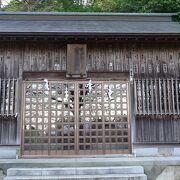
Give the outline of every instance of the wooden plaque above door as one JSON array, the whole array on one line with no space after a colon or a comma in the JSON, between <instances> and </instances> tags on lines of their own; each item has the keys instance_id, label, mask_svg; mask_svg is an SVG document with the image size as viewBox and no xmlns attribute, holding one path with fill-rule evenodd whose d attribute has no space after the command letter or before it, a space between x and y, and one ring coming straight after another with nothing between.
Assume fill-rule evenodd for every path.
<instances>
[{"instance_id":1,"label":"wooden plaque above door","mask_svg":"<svg viewBox=\"0 0 180 180\"><path fill-rule=\"evenodd\" d=\"M86 77L86 59L87 45L85 44L68 44L67 47L67 70L66 77L71 78L81 78Z\"/></svg>"}]
</instances>

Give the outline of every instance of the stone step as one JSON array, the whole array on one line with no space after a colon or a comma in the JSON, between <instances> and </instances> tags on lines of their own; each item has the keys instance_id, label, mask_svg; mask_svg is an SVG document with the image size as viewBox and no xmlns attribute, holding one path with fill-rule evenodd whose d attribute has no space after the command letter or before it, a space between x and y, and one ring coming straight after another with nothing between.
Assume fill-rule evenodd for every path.
<instances>
[{"instance_id":1,"label":"stone step","mask_svg":"<svg viewBox=\"0 0 180 180\"><path fill-rule=\"evenodd\" d=\"M79 167L61 168L11 168L7 170L7 176L53 176L72 175L92 175L117 174L144 174L144 170L142 166L112 166L110 167Z\"/></svg>"},{"instance_id":2,"label":"stone step","mask_svg":"<svg viewBox=\"0 0 180 180\"><path fill-rule=\"evenodd\" d=\"M3 179L5 180L147 180L147 176L144 174L108 174L104 175L100 174L102 175L73 175L55 176L8 176Z\"/></svg>"}]
</instances>

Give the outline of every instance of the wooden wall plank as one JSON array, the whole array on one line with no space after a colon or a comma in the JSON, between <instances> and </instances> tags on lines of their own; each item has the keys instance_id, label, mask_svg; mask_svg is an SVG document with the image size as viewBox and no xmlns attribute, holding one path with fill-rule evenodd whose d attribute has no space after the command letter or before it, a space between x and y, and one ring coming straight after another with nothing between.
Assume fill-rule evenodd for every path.
<instances>
[{"instance_id":1,"label":"wooden wall plank","mask_svg":"<svg viewBox=\"0 0 180 180\"><path fill-rule=\"evenodd\" d=\"M9 78L7 81L7 91L6 89L7 93L6 106L6 113L8 117L10 113L10 111L9 113L10 107L10 100L11 102L10 98L11 88L11 83Z\"/></svg>"},{"instance_id":2,"label":"wooden wall plank","mask_svg":"<svg viewBox=\"0 0 180 180\"><path fill-rule=\"evenodd\" d=\"M14 106L15 102L15 98L14 97L16 93L15 90L15 80L13 77L12 83L12 87L11 96L11 100L10 111L10 115L13 116L14 114L14 108L15 110Z\"/></svg>"},{"instance_id":3,"label":"wooden wall plank","mask_svg":"<svg viewBox=\"0 0 180 180\"><path fill-rule=\"evenodd\" d=\"M2 117L1 115L0 120L0 144L3 145L14 145L16 144L17 134L17 120L16 118L11 116L7 117Z\"/></svg>"},{"instance_id":4,"label":"wooden wall plank","mask_svg":"<svg viewBox=\"0 0 180 180\"><path fill-rule=\"evenodd\" d=\"M150 109L149 105L150 107L149 94L149 81L146 81L146 100L147 112L148 116L150 114L150 110L149 107Z\"/></svg>"},{"instance_id":5,"label":"wooden wall plank","mask_svg":"<svg viewBox=\"0 0 180 180\"><path fill-rule=\"evenodd\" d=\"M4 41L3 46L0 46L0 77L3 78L21 78L22 76L22 70L25 71L57 71L66 70L66 45L61 43L46 43L30 42L24 43L20 42L18 43L13 42L9 43ZM24 67L19 67L22 66Z\"/></svg>"},{"instance_id":6,"label":"wooden wall plank","mask_svg":"<svg viewBox=\"0 0 180 180\"><path fill-rule=\"evenodd\" d=\"M180 73L180 45L177 43L172 44L160 43L123 43L118 42L114 43L104 43L106 44L98 43L94 44L88 43L87 46L87 64L86 69L89 71L118 71L125 72L129 71L129 64L132 63L134 68L134 74L135 78L163 78L167 77L172 78L179 77ZM20 61L24 60L23 61L23 71L47 71L59 71L66 70L66 66L67 52L66 44L61 43L49 42L44 43L36 42L28 42L20 43L13 42L9 43L4 41L3 46L0 46L0 78L19 78L21 73L19 73L20 69Z\"/></svg>"},{"instance_id":7,"label":"wooden wall plank","mask_svg":"<svg viewBox=\"0 0 180 180\"><path fill-rule=\"evenodd\" d=\"M161 81L159 77L158 81L158 85L159 89L158 88L159 92L159 102L158 100L160 109L160 114L163 114L162 107L162 90Z\"/></svg>"},{"instance_id":8,"label":"wooden wall plank","mask_svg":"<svg viewBox=\"0 0 180 180\"><path fill-rule=\"evenodd\" d=\"M1 114L4 115L5 113L5 108L6 94L6 82L4 79L3 84L3 90L2 99L2 103Z\"/></svg>"},{"instance_id":9,"label":"wooden wall plank","mask_svg":"<svg viewBox=\"0 0 180 180\"><path fill-rule=\"evenodd\" d=\"M138 88L137 90L138 85L137 80L134 80L134 97L133 102L134 100L134 106L135 114L139 114L138 101L138 93L137 95L138 91Z\"/></svg>"},{"instance_id":10,"label":"wooden wall plank","mask_svg":"<svg viewBox=\"0 0 180 180\"><path fill-rule=\"evenodd\" d=\"M164 78L162 81L163 81L163 93L164 97L163 95L164 104L163 102L164 108L164 114L167 114L167 97L166 99L167 95L166 90L167 85L166 81L167 82Z\"/></svg>"},{"instance_id":11,"label":"wooden wall plank","mask_svg":"<svg viewBox=\"0 0 180 180\"><path fill-rule=\"evenodd\" d=\"M111 68L115 71L121 71L123 72L129 70L129 63L133 63L134 68L134 72L135 78L152 78L179 77L180 65L179 58L180 49L180 45L176 44L168 44L164 43L164 44L156 42L157 43L144 44L146 43L130 43L132 44L125 43L121 44L116 43L108 44L107 45L98 43L96 45L92 44L88 44L87 50L88 56L87 61L89 71L109 71L109 64L112 63L113 67Z\"/></svg>"},{"instance_id":12,"label":"wooden wall plank","mask_svg":"<svg viewBox=\"0 0 180 180\"><path fill-rule=\"evenodd\" d=\"M151 78L150 82L150 86L151 92L150 90L151 94L151 109L152 107L151 111L152 116L153 115L155 111L154 97L154 94L157 92L154 92L155 83Z\"/></svg>"},{"instance_id":13,"label":"wooden wall plank","mask_svg":"<svg viewBox=\"0 0 180 180\"><path fill-rule=\"evenodd\" d=\"M2 106L2 81L0 77L0 112L1 114Z\"/></svg>"},{"instance_id":14,"label":"wooden wall plank","mask_svg":"<svg viewBox=\"0 0 180 180\"><path fill-rule=\"evenodd\" d=\"M179 114L178 116L169 115L163 116L156 115L152 116L144 116L140 115L142 116L136 116L136 130L137 128L136 135L136 143L179 143L180 141L180 136L179 129L178 129L180 126L180 118Z\"/></svg>"},{"instance_id":15,"label":"wooden wall plank","mask_svg":"<svg viewBox=\"0 0 180 180\"><path fill-rule=\"evenodd\" d=\"M174 102L175 98L174 96L175 92L175 88L174 90L175 82L175 81L172 77L171 80L171 92L172 106L172 113L175 114L175 100Z\"/></svg>"},{"instance_id":16,"label":"wooden wall plank","mask_svg":"<svg viewBox=\"0 0 180 180\"><path fill-rule=\"evenodd\" d=\"M167 88L168 92L167 90L167 96L165 97L163 98L166 98L167 97L168 101L168 112L170 115L172 111L171 110L171 98L172 100L171 93L170 84L170 80L168 77L167 82Z\"/></svg>"},{"instance_id":17,"label":"wooden wall plank","mask_svg":"<svg viewBox=\"0 0 180 180\"><path fill-rule=\"evenodd\" d=\"M179 96L178 91L179 93L179 85L178 87L179 82L178 84L179 80L178 81L176 77L175 82L175 86L176 98L176 102L177 114L179 114L180 113L179 108Z\"/></svg>"}]
</instances>

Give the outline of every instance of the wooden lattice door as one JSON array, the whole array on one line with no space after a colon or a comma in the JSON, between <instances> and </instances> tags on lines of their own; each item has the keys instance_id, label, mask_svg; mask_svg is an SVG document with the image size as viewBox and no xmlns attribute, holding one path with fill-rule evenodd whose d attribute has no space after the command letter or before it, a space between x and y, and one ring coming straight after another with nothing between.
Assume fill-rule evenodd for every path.
<instances>
[{"instance_id":1,"label":"wooden lattice door","mask_svg":"<svg viewBox=\"0 0 180 180\"><path fill-rule=\"evenodd\" d=\"M88 82L79 82L78 85L79 106L77 122L78 124L78 154L105 154L130 153L130 136L129 121L128 86L128 82L119 82L115 81L108 82L97 81L86 84Z\"/></svg>"},{"instance_id":2,"label":"wooden lattice door","mask_svg":"<svg viewBox=\"0 0 180 180\"><path fill-rule=\"evenodd\" d=\"M51 81L47 82L24 82L24 101L22 139L22 155L28 156L29 155L45 155L52 156L96 154L125 153L130 153L130 137L128 93L128 82L107 82L93 81L95 82L90 81L68 82L55 82Z\"/></svg>"}]
</instances>

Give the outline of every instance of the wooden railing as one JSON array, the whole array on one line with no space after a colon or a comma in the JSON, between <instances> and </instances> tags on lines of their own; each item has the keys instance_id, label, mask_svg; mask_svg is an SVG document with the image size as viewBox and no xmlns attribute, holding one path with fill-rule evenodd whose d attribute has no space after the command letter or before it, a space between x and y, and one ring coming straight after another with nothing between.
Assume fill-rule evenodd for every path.
<instances>
[{"instance_id":1,"label":"wooden railing","mask_svg":"<svg viewBox=\"0 0 180 180\"><path fill-rule=\"evenodd\" d=\"M16 79L1 79L0 77L0 116L17 116L18 108L17 110L18 104L18 80Z\"/></svg>"},{"instance_id":2,"label":"wooden railing","mask_svg":"<svg viewBox=\"0 0 180 180\"><path fill-rule=\"evenodd\" d=\"M136 114L139 115L162 115L166 114L173 115L179 115L180 113L180 79L172 79L174 78L168 79L169 78L165 79L138 79L134 80L134 88L135 102L135 106Z\"/></svg>"}]
</instances>

